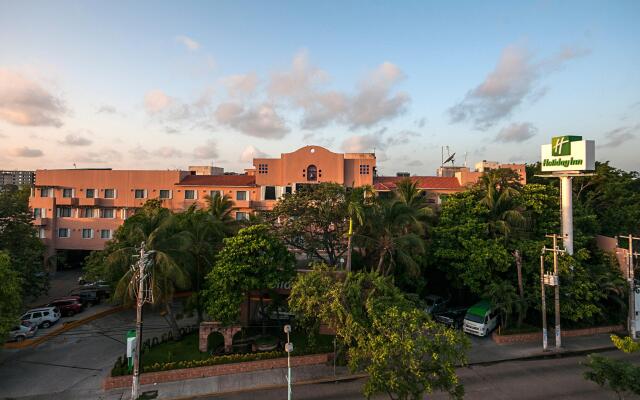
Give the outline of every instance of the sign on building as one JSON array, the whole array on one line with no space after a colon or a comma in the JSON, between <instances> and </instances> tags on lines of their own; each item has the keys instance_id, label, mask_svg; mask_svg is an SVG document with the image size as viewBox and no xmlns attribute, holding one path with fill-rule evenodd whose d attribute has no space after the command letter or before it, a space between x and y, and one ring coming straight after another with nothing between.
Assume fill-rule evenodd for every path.
<instances>
[{"instance_id":1,"label":"sign on building","mask_svg":"<svg viewBox=\"0 0 640 400\"><path fill-rule=\"evenodd\" d=\"M592 140L582 140L582 136L571 136L558 136L552 138L551 144L546 144L541 146L541 155L542 171L547 171L551 172L558 171L588 171L595 170L595 142Z\"/></svg>"}]
</instances>

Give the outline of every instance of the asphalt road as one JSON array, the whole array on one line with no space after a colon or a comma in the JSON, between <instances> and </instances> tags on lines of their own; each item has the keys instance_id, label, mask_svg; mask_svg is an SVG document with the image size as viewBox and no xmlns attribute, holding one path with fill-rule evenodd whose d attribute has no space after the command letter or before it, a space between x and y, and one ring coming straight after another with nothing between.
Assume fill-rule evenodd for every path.
<instances>
[{"instance_id":1,"label":"asphalt road","mask_svg":"<svg viewBox=\"0 0 640 400\"><path fill-rule=\"evenodd\" d=\"M585 368L580 364L585 361L585 357L564 357L566 358L529 361L514 361L485 366L476 366L458 369L458 374L465 386L465 399L578 399L582 400L593 399L617 399L615 394L583 379L582 374ZM346 382L334 383L311 384L294 387L293 399L307 400L324 399L332 400L365 399L360 392L364 379ZM211 396L197 399L253 400L258 397L262 400L280 400L287 397L286 389L273 389L256 392L247 392L228 395ZM640 363L640 354L624 355L616 351L602 353L608 356L627 359L635 363ZM425 396L425 399L447 399L448 395L441 393ZM386 395L379 395L374 399L389 399ZM631 396L624 399L638 398Z\"/></svg>"}]
</instances>

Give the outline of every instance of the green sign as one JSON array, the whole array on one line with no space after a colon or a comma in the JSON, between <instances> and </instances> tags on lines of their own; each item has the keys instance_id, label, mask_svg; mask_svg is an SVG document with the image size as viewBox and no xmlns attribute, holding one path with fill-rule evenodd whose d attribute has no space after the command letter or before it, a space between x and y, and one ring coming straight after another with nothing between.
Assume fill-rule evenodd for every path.
<instances>
[{"instance_id":1,"label":"green sign","mask_svg":"<svg viewBox=\"0 0 640 400\"><path fill-rule=\"evenodd\" d=\"M582 136L559 136L552 138L552 156L567 156L571 155L571 142L575 142L582 141Z\"/></svg>"}]
</instances>

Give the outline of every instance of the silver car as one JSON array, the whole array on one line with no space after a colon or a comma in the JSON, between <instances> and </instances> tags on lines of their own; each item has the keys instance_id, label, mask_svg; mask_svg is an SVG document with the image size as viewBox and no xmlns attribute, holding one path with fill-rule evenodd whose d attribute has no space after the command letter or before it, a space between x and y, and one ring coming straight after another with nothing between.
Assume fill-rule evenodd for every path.
<instances>
[{"instance_id":1,"label":"silver car","mask_svg":"<svg viewBox=\"0 0 640 400\"><path fill-rule=\"evenodd\" d=\"M20 342L26 339L30 338L34 336L38 329L37 325L31 323L26 321L22 321L21 324L13 328L9 332L9 340Z\"/></svg>"},{"instance_id":2,"label":"silver car","mask_svg":"<svg viewBox=\"0 0 640 400\"><path fill-rule=\"evenodd\" d=\"M57 307L43 307L41 308L31 309L21 316L20 319L22 321L27 321L35 325L43 328L47 328L56 323L60 318L60 312Z\"/></svg>"}]
</instances>

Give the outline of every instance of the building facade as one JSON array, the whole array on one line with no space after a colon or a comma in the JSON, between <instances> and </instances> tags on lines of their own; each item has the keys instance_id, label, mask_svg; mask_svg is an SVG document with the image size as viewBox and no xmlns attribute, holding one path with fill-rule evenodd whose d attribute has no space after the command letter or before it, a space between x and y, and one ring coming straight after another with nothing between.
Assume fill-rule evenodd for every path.
<instances>
[{"instance_id":1,"label":"building facade","mask_svg":"<svg viewBox=\"0 0 640 400\"><path fill-rule=\"evenodd\" d=\"M8 185L25 186L30 186L35 184L35 171L0 170L0 186Z\"/></svg>"}]
</instances>

